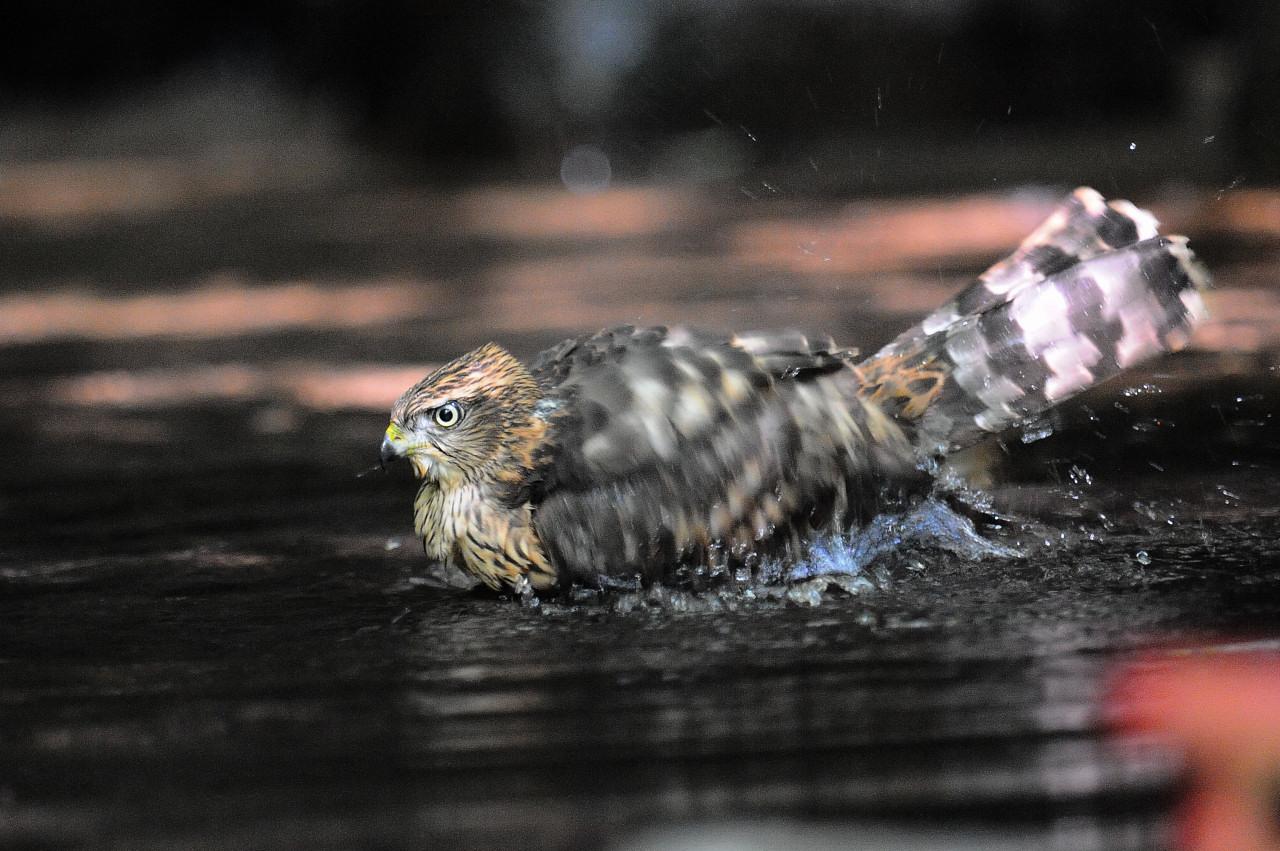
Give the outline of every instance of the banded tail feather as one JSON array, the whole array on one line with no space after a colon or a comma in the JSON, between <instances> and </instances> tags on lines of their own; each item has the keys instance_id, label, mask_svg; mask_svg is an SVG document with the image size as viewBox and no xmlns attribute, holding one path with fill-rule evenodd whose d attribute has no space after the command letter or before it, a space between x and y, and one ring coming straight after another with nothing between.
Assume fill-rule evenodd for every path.
<instances>
[{"instance_id":1,"label":"banded tail feather","mask_svg":"<svg viewBox=\"0 0 1280 851\"><path fill-rule=\"evenodd\" d=\"M1208 274L1191 253L1185 237L1158 235L1156 218L1124 201L1106 202L1093 190L1081 187L1008 258L995 265L950 302L857 366L869 397L914 425L916 444L928 455L964 448L993 433L1032 421L1054 406L1152 357L1182 348L1205 311L1201 293L1209 284Z\"/></svg>"},{"instance_id":2,"label":"banded tail feather","mask_svg":"<svg viewBox=\"0 0 1280 851\"><path fill-rule=\"evenodd\" d=\"M1081 186L1070 194L1048 218L1024 239L1012 254L992 266L975 281L913 328L901 335L897 340L902 341L917 334L932 334L965 317L976 315L1015 297L1025 289L1080 262L1158 236L1158 222L1152 214L1124 200L1107 202L1095 189Z\"/></svg>"}]
</instances>

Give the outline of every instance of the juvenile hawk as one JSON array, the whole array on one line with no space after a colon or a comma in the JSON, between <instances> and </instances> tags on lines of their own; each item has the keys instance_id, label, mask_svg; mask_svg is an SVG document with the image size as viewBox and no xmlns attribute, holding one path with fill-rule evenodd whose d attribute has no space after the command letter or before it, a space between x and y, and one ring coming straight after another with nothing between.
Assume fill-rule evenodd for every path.
<instances>
[{"instance_id":1,"label":"juvenile hawk","mask_svg":"<svg viewBox=\"0 0 1280 851\"><path fill-rule=\"evenodd\" d=\"M1107 202L1094 190L1077 189L1019 248L938 310L869 358L792 333L720 336L682 328L620 326L564 342L523 364L492 342L451 362L409 389L396 403L380 450L384 462L405 457L423 482L415 500L415 525L430 558L455 563L495 590L549 590L570 585L663 581L694 570L710 574L794 547L814 534L856 527L904 494L926 490L930 460L1037 417L1046 409L1148 358L1181 347L1204 312L1200 292L1207 279L1182 237L1158 235L1155 217L1125 201Z\"/></svg>"}]
</instances>

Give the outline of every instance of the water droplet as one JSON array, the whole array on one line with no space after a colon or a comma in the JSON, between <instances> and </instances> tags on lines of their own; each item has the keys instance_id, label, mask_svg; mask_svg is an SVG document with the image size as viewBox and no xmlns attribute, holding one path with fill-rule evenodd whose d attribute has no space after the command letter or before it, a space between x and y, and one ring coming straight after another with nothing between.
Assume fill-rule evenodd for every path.
<instances>
[{"instance_id":1,"label":"water droplet","mask_svg":"<svg viewBox=\"0 0 1280 851\"><path fill-rule=\"evenodd\" d=\"M829 582L823 578L817 578L808 581L795 584L788 588L787 593L788 599L795 604L813 607L820 605L823 601L823 593Z\"/></svg>"},{"instance_id":2,"label":"water droplet","mask_svg":"<svg viewBox=\"0 0 1280 851\"><path fill-rule=\"evenodd\" d=\"M1053 427L1047 424L1036 427L1029 427L1023 430L1021 434L1021 441L1025 444L1030 444L1049 437L1054 433Z\"/></svg>"},{"instance_id":3,"label":"water droplet","mask_svg":"<svg viewBox=\"0 0 1280 851\"><path fill-rule=\"evenodd\" d=\"M1153 419L1134 422L1131 427L1134 431L1144 433L1150 433L1172 424L1167 421L1153 418Z\"/></svg>"},{"instance_id":4,"label":"water droplet","mask_svg":"<svg viewBox=\"0 0 1280 851\"><path fill-rule=\"evenodd\" d=\"M1153 504L1145 504L1140 501L1133 501L1130 506L1138 513L1150 520L1159 522L1160 518Z\"/></svg>"},{"instance_id":5,"label":"water droplet","mask_svg":"<svg viewBox=\"0 0 1280 851\"><path fill-rule=\"evenodd\" d=\"M1141 564L1145 566L1151 564L1151 559L1148 553L1145 551L1140 550L1135 555L1135 559Z\"/></svg>"},{"instance_id":6,"label":"water droplet","mask_svg":"<svg viewBox=\"0 0 1280 851\"><path fill-rule=\"evenodd\" d=\"M1141 385L1127 388L1122 392L1125 397L1132 397L1146 395L1157 395L1163 392L1162 388L1157 385L1150 383L1145 383Z\"/></svg>"},{"instance_id":7,"label":"water droplet","mask_svg":"<svg viewBox=\"0 0 1280 851\"><path fill-rule=\"evenodd\" d=\"M858 576L838 575L831 577L831 583L835 585L848 594L853 595L876 590L875 584L872 580L865 576Z\"/></svg>"},{"instance_id":8,"label":"water droplet","mask_svg":"<svg viewBox=\"0 0 1280 851\"><path fill-rule=\"evenodd\" d=\"M1131 142L1129 145L1129 150L1133 151L1136 150L1136 142Z\"/></svg>"},{"instance_id":9,"label":"water droplet","mask_svg":"<svg viewBox=\"0 0 1280 851\"><path fill-rule=\"evenodd\" d=\"M1085 470L1077 465L1073 465L1069 471L1069 479L1073 484L1082 485L1092 485L1092 480L1091 475Z\"/></svg>"}]
</instances>

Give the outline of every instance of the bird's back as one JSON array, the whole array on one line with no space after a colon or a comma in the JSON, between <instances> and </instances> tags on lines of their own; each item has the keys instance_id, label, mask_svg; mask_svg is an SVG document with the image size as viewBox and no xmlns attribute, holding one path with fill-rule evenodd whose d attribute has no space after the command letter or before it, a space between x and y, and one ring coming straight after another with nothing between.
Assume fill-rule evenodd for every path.
<instances>
[{"instance_id":1,"label":"bird's back","mask_svg":"<svg viewBox=\"0 0 1280 851\"><path fill-rule=\"evenodd\" d=\"M543 386L550 424L535 517L540 540L573 580L584 582L671 579L672 568L694 583L721 570L753 566L760 557L796 546L813 531L861 522L906 490L920 490L926 483L907 430L862 396L852 353L790 333L724 337L689 330L624 326L562 344L536 358L530 369Z\"/></svg>"}]
</instances>

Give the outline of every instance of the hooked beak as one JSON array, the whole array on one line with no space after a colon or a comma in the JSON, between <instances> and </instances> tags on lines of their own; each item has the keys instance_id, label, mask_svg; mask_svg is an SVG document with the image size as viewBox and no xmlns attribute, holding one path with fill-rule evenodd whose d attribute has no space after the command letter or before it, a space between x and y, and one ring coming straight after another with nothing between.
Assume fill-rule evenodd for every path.
<instances>
[{"instance_id":1,"label":"hooked beak","mask_svg":"<svg viewBox=\"0 0 1280 851\"><path fill-rule=\"evenodd\" d=\"M401 431L393 423L388 427L380 446L380 463L385 472L387 464L402 457L399 447L397 443L403 436Z\"/></svg>"},{"instance_id":2,"label":"hooked beak","mask_svg":"<svg viewBox=\"0 0 1280 851\"><path fill-rule=\"evenodd\" d=\"M400 456L396 447L392 444L390 440L384 437L380 447L380 462L383 469L385 470L388 464L398 459Z\"/></svg>"}]
</instances>

